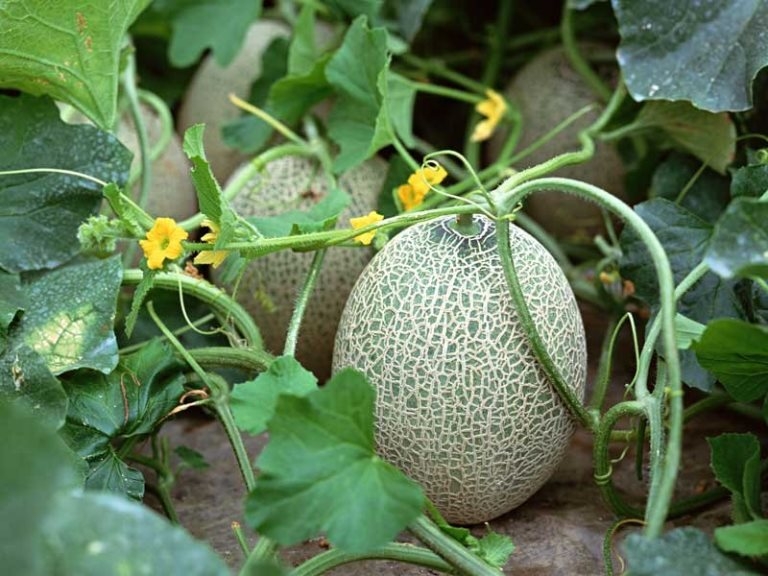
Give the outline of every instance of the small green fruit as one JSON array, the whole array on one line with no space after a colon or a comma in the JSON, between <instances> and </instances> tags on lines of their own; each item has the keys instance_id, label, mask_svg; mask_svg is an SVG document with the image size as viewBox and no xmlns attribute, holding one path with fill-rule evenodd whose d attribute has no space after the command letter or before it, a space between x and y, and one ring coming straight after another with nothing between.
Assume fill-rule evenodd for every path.
<instances>
[{"instance_id":1,"label":"small green fruit","mask_svg":"<svg viewBox=\"0 0 768 576\"><path fill-rule=\"evenodd\" d=\"M376 388L376 435L379 454L419 482L449 523L470 524L487 521L521 504L543 485L561 461L574 429L574 422L534 356L508 290L498 252L494 223L484 217L476 216L479 232L467 236L454 228L450 217L411 226L387 243L364 270L351 293L339 324L333 360L334 372L349 366L364 373ZM537 327L554 361L576 395L583 398L586 372L586 351L584 330L574 296L564 275L550 254L527 233L512 225L510 239L520 284Z\"/></svg>"}]
</instances>

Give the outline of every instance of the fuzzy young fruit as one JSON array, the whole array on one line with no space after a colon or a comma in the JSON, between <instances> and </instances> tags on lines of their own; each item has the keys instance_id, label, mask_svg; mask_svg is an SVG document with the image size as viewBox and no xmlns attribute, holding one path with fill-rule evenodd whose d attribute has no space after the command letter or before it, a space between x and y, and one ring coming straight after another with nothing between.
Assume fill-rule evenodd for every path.
<instances>
[{"instance_id":1,"label":"fuzzy young fruit","mask_svg":"<svg viewBox=\"0 0 768 576\"><path fill-rule=\"evenodd\" d=\"M546 51L533 58L520 70L504 92L505 96L517 106L523 120L522 131L517 149L522 150L553 129L560 123L584 107L593 105L595 109L585 114L521 161L520 169L541 163L557 155L579 149L578 133L596 120L600 113L602 106L594 93L579 74L573 69L567 56L561 46ZM554 192L544 192L530 195L525 203L525 211L552 234L561 239L591 241L594 235L604 230L602 214L595 205L566 194ZM598 186L621 198L625 199L624 182L625 168L620 156L611 144L597 141L594 156L587 162L562 168L550 175L576 179ZM490 141L488 149L491 161L497 159L507 134L499 133ZM598 45L586 44L579 47L587 57L607 49Z\"/></svg>"},{"instance_id":2,"label":"fuzzy young fruit","mask_svg":"<svg viewBox=\"0 0 768 576\"><path fill-rule=\"evenodd\" d=\"M334 247L327 250L321 270L306 310L297 344L296 357L322 381L329 377L335 332L345 301L356 279L372 256L372 249L367 247L350 248ZM260 327L266 348L274 353L282 352L298 289L304 282L313 254L304 252L281 251L257 259L250 263L239 285L237 296L239 301L252 315ZM261 174L250 180L232 202L233 208L242 216L270 216L292 209L307 210L320 201L327 192L326 180L318 163L304 157L284 157L269 163ZM364 215L376 209L378 196L388 168L383 160L374 157L339 177L339 186L351 196L351 202L339 218L339 227L348 226L348 218ZM243 166L231 178L237 178Z\"/></svg>"},{"instance_id":3,"label":"fuzzy young fruit","mask_svg":"<svg viewBox=\"0 0 768 576\"><path fill-rule=\"evenodd\" d=\"M200 65L190 83L180 108L178 121L180 133L196 123L205 123L204 144L207 158L214 174L220 181L226 180L240 163L245 161L246 156L225 144L221 132L223 126L238 117L241 112L228 99L230 92L243 99L248 99L251 85L262 73L262 56L270 44L278 38L287 37L290 32L288 27L275 21L261 20L253 24L249 29L240 50L234 59L225 67L220 66L211 55L207 56Z\"/></svg>"},{"instance_id":4,"label":"fuzzy young fruit","mask_svg":"<svg viewBox=\"0 0 768 576\"><path fill-rule=\"evenodd\" d=\"M380 454L418 482L450 523L471 524L490 520L518 506L539 489L559 465L574 430L574 422L534 356L510 296L499 257L494 223L478 215L479 232L468 236L453 227L454 218L445 218L411 226L385 245L364 270L349 297L337 332L333 364L334 372L349 366L364 372L376 388L377 447ZM527 233L512 225L510 239L520 284L539 332L553 360L576 395L583 398L586 372L585 336L576 301L564 275L550 254Z\"/></svg>"}]
</instances>

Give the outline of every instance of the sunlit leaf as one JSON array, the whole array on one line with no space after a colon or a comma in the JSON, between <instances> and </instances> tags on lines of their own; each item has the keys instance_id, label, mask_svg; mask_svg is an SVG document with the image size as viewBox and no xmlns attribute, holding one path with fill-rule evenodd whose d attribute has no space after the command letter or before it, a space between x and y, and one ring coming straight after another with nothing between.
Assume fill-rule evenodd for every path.
<instances>
[{"instance_id":1,"label":"sunlit leaf","mask_svg":"<svg viewBox=\"0 0 768 576\"><path fill-rule=\"evenodd\" d=\"M373 419L374 390L361 374L348 369L340 372L323 387L304 397L283 395L278 398L275 414L268 424L270 440L257 462L260 472L255 489L249 494L246 506L246 520L254 529L282 544L296 543L324 531L332 544L348 552L363 552L387 543L420 514L424 499L420 487L375 454Z\"/></svg>"},{"instance_id":2,"label":"sunlit leaf","mask_svg":"<svg viewBox=\"0 0 768 576\"><path fill-rule=\"evenodd\" d=\"M262 373L253 380L235 385L230 396L230 406L239 429L254 435L266 430L268 420L273 416L278 397L282 394L290 394L296 396L305 396L317 388L317 378L303 367L293 356L283 356L274 360L267 371Z\"/></svg>"},{"instance_id":3,"label":"sunlit leaf","mask_svg":"<svg viewBox=\"0 0 768 576\"><path fill-rule=\"evenodd\" d=\"M54 2L37 2L29 0L5 0L0 6L0 87L16 88L34 95L48 95L76 107L103 129L108 130L114 126L117 115L118 82L121 69L121 52L125 44L125 34L129 26L151 0L58 0Z\"/></svg>"},{"instance_id":4,"label":"sunlit leaf","mask_svg":"<svg viewBox=\"0 0 768 576\"><path fill-rule=\"evenodd\" d=\"M715 529L715 541L720 548L727 552L734 552L746 556L768 556L768 519L760 519L749 522L730 526L720 527Z\"/></svg>"},{"instance_id":5,"label":"sunlit leaf","mask_svg":"<svg viewBox=\"0 0 768 576\"><path fill-rule=\"evenodd\" d=\"M77 262L32 277L23 287L29 302L35 302L25 313L20 328L20 338L31 348L43 357L52 373L57 374L85 367L108 373L117 365L117 344L114 332L115 307L122 276L122 266L118 255L104 260Z\"/></svg>"}]
</instances>

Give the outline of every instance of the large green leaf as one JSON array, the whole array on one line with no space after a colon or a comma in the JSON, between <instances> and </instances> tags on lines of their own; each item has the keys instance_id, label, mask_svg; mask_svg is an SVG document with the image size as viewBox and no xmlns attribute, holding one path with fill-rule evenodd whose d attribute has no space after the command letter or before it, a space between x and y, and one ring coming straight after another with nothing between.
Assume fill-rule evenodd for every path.
<instances>
[{"instance_id":1,"label":"large green leaf","mask_svg":"<svg viewBox=\"0 0 768 576\"><path fill-rule=\"evenodd\" d=\"M82 476L76 465L77 458L53 431L39 422L36 416L19 407L11 405L0 398L0 436L4 439L0 446L0 516L3 520L0 524L0 555L3 572L7 574L35 576L54 573L49 571L43 555L41 526L50 513L56 490L68 490L82 486Z\"/></svg>"},{"instance_id":2,"label":"large green leaf","mask_svg":"<svg viewBox=\"0 0 768 576\"><path fill-rule=\"evenodd\" d=\"M170 353L168 346L158 341L153 341L137 352L122 359L116 370L106 375L82 369L64 382L70 402L66 423L61 432L70 446L90 464L86 483L89 488L107 490L140 498L143 492L143 478L140 473L129 468L113 450L113 441L151 433L176 405L184 390L180 365Z\"/></svg>"},{"instance_id":3,"label":"large green leaf","mask_svg":"<svg viewBox=\"0 0 768 576\"><path fill-rule=\"evenodd\" d=\"M746 110L751 107L751 84L758 71L768 64L768 3L751 0L737 0L722 2L715 0L670 2L666 0L612 0L622 40L618 52L618 59L629 90L636 100L689 100L698 108L714 112Z\"/></svg>"},{"instance_id":4,"label":"large green leaf","mask_svg":"<svg viewBox=\"0 0 768 576\"><path fill-rule=\"evenodd\" d=\"M44 359L37 353L23 343L18 343L0 358L0 402L17 403L25 406L35 417L38 421L55 430L62 426L66 416L68 401L66 394L60 383L48 368Z\"/></svg>"},{"instance_id":5,"label":"large green leaf","mask_svg":"<svg viewBox=\"0 0 768 576\"><path fill-rule=\"evenodd\" d=\"M55 2L38 2L30 0L5 0L0 6L0 87L16 88L34 95L49 95L76 107L103 129L108 130L114 126L117 115L117 101L122 49L128 27L148 4L150 0L59 0Z\"/></svg>"},{"instance_id":6,"label":"large green leaf","mask_svg":"<svg viewBox=\"0 0 768 576\"><path fill-rule=\"evenodd\" d=\"M229 574L222 560L213 554L207 546L195 541L182 529L174 526L144 506L113 494L97 493L82 493L79 489L82 479L76 458L56 434L42 426L37 421L0 401L0 436L14 440L0 444L0 514L0 557L3 561L3 573L30 576L47 576L53 574L88 576L101 576L109 574L174 574L216 576Z\"/></svg>"},{"instance_id":7,"label":"large green leaf","mask_svg":"<svg viewBox=\"0 0 768 576\"><path fill-rule=\"evenodd\" d=\"M342 148L334 163L334 171L343 172L360 163L392 140L391 136L379 120L383 99L379 86L380 75L387 73L388 58L387 51L387 31L382 28L369 29L364 16L359 16L348 29L342 45L336 52L326 67L326 77L338 94L338 99L328 119L329 135Z\"/></svg>"},{"instance_id":8,"label":"large green leaf","mask_svg":"<svg viewBox=\"0 0 768 576\"><path fill-rule=\"evenodd\" d=\"M181 4L174 12L171 24L172 32L169 48L169 60L174 66L183 67L193 64L209 46L216 61L223 67L229 64L240 50L249 27L260 16L262 9L262 0L189 0Z\"/></svg>"},{"instance_id":9,"label":"large green leaf","mask_svg":"<svg viewBox=\"0 0 768 576\"><path fill-rule=\"evenodd\" d=\"M768 202L763 202L753 198L740 197L735 199L728 207L716 225L711 242L706 252L705 261L712 271L724 278L732 278L736 276L759 276L768 279Z\"/></svg>"},{"instance_id":10,"label":"large green leaf","mask_svg":"<svg viewBox=\"0 0 768 576\"><path fill-rule=\"evenodd\" d=\"M690 211L665 199L658 198L636 205L635 210L653 230L664 247L670 261L677 284L702 260L713 231L713 226ZM717 317L740 317L742 313L741 304L733 282L725 280L712 273L708 273L687 292L683 295L679 302L678 311L689 319L704 324ZM650 256L644 245L633 231L625 229L620 238L623 254L621 265L622 275L634 282L637 295L648 303L655 310L659 307L658 284ZM699 365L693 351L684 351L681 355L683 378L688 385L708 391L714 383L714 377Z\"/></svg>"},{"instance_id":11,"label":"large green leaf","mask_svg":"<svg viewBox=\"0 0 768 576\"><path fill-rule=\"evenodd\" d=\"M223 576L231 574L224 563L207 545L194 540L183 528L175 526L145 506L110 493L77 493L59 494L44 528L45 549L37 552L46 557L51 565L57 567L56 573L82 576L158 574L194 576Z\"/></svg>"},{"instance_id":12,"label":"large green leaf","mask_svg":"<svg viewBox=\"0 0 768 576\"><path fill-rule=\"evenodd\" d=\"M750 164L733 170L731 184L731 194L734 198L743 196L748 197L761 197L768 189L768 164Z\"/></svg>"},{"instance_id":13,"label":"large green leaf","mask_svg":"<svg viewBox=\"0 0 768 576\"><path fill-rule=\"evenodd\" d=\"M102 187L92 181L70 175L47 173L0 175L0 243L5 247L0 253L0 268L14 272L54 267L68 260L80 250L77 234L78 226L90 215L96 212L102 197ZM123 186L127 180L131 154L114 137L88 125L67 125L60 120L56 106L49 99L24 96L16 98L0 96L0 171L28 169L51 168L75 171Z\"/></svg>"},{"instance_id":14,"label":"large green leaf","mask_svg":"<svg viewBox=\"0 0 768 576\"><path fill-rule=\"evenodd\" d=\"M657 539L649 539L640 534L629 534L622 546L627 565L627 576L690 576L696 574L711 576L757 576L759 572L740 562L725 555L714 546L704 532L692 527L685 527L672 530Z\"/></svg>"},{"instance_id":15,"label":"large green leaf","mask_svg":"<svg viewBox=\"0 0 768 576\"><path fill-rule=\"evenodd\" d=\"M258 434L266 430L268 420L273 416L278 397L282 394L289 394L297 396L304 396L317 389L317 379L312 373L308 371L292 356L283 356L276 359L270 364L269 369L250 381L238 384L234 388L230 396L230 406L238 427L242 430L251 434Z\"/></svg>"},{"instance_id":16,"label":"large green leaf","mask_svg":"<svg viewBox=\"0 0 768 576\"><path fill-rule=\"evenodd\" d=\"M256 463L261 472L246 504L246 519L253 528L283 545L298 542L324 531L331 543L346 551L361 552L386 544L420 514L424 499L421 488L374 453L373 389L360 373L347 369L340 372L323 387L304 397L283 395L278 398L275 414L268 425L270 440Z\"/></svg>"},{"instance_id":17,"label":"large green leaf","mask_svg":"<svg viewBox=\"0 0 768 576\"><path fill-rule=\"evenodd\" d=\"M713 373L733 397L742 402L750 402L763 397L768 393L768 327L748 323L740 320L723 318L710 321L698 342L692 346L701 365Z\"/></svg>"},{"instance_id":18,"label":"large green leaf","mask_svg":"<svg viewBox=\"0 0 768 576\"><path fill-rule=\"evenodd\" d=\"M116 338L113 330L117 297L122 278L122 266L118 255L108 259L77 262L47 272L33 275L24 283L24 291L31 305L24 315L18 331L18 337L44 358L47 365L53 374L59 374L79 368L86 367L108 373L116 366L118 358Z\"/></svg>"}]
</instances>

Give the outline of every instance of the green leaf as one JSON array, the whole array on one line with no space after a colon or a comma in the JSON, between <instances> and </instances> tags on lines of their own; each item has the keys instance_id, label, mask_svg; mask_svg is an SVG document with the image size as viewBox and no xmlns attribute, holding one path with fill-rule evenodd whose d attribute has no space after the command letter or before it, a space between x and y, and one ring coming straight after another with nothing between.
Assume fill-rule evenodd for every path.
<instances>
[{"instance_id":1,"label":"green leaf","mask_svg":"<svg viewBox=\"0 0 768 576\"><path fill-rule=\"evenodd\" d=\"M713 231L713 226L686 209L661 197L636 205L635 210L651 228L662 244L669 258L676 284L680 282L703 258ZM708 273L680 298L678 305L678 312L696 322L707 323L712 317L739 317L743 315L740 299L735 291L735 283L721 278L712 273ZM637 295L648 303L654 311L659 308L658 285L653 264L645 246L631 229L625 228L620 239L623 254L620 273L634 283ZM714 385L714 377L701 367L692 351L682 351L681 356L682 379L689 385L707 391Z\"/></svg>"},{"instance_id":2,"label":"green leaf","mask_svg":"<svg viewBox=\"0 0 768 576\"><path fill-rule=\"evenodd\" d=\"M622 40L617 54L626 84L635 100L689 100L695 107L714 112L746 110L751 107L751 84L760 69L768 63L768 37L763 32L768 26L768 4L760 2L707 2L694 9L686 2L612 0Z\"/></svg>"},{"instance_id":3,"label":"green leaf","mask_svg":"<svg viewBox=\"0 0 768 576\"><path fill-rule=\"evenodd\" d=\"M675 318L675 329L678 349L683 350L690 348L693 342L700 339L706 327L704 324L692 320L678 313Z\"/></svg>"},{"instance_id":4,"label":"green leaf","mask_svg":"<svg viewBox=\"0 0 768 576\"><path fill-rule=\"evenodd\" d=\"M199 470L205 469L210 467L210 465L205 459L204 455L199 452L184 445L175 447L174 452L182 461L180 468L184 467Z\"/></svg>"},{"instance_id":5,"label":"green leaf","mask_svg":"<svg viewBox=\"0 0 768 576\"><path fill-rule=\"evenodd\" d=\"M768 556L768 520L764 519L758 519L750 522L729 526L716 528L714 534L716 543L723 551L737 553L746 556Z\"/></svg>"},{"instance_id":6,"label":"green leaf","mask_svg":"<svg viewBox=\"0 0 768 576\"><path fill-rule=\"evenodd\" d=\"M364 552L387 543L420 514L425 499L420 487L374 453L374 391L363 375L348 368L338 373L323 387L304 397L285 395L279 397L274 415L268 426L271 439L256 463L261 472L246 504L246 519L254 529L284 545L304 540L324 531L333 545L350 552Z\"/></svg>"},{"instance_id":7,"label":"green leaf","mask_svg":"<svg viewBox=\"0 0 768 576\"><path fill-rule=\"evenodd\" d=\"M238 426L242 430L250 434L256 435L266 430L269 419L273 416L278 397L283 394L290 394L296 396L304 396L317 389L317 379L312 373L308 371L292 356L282 356L274 360L267 371L262 373L253 380L235 385L230 396L230 406Z\"/></svg>"},{"instance_id":8,"label":"green leaf","mask_svg":"<svg viewBox=\"0 0 768 576\"><path fill-rule=\"evenodd\" d=\"M740 167L732 172L731 190L731 194L734 198L743 196L748 197L761 197L768 189L768 165L764 164L757 164Z\"/></svg>"},{"instance_id":9,"label":"green leaf","mask_svg":"<svg viewBox=\"0 0 768 576\"><path fill-rule=\"evenodd\" d=\"M398 25L399 32L406 42L412 42L421 28L425 16L434 0L394 0L386 4L391 5L395 13L394 17Z\"/></svg>"},{"instance_id":10,"label":"green leaf","mask_svg":"<svg viewBox=\"0 0 768 576\"><path fill-rule=\"evenodd\" d=\"M736 144L736 133L734 125L727 113L716 114L697 109L688 102L651 101L645 104L638 115L636 125L641 128L655 128L664 132L678 147L692 154L710 167L722 174L733 160Z\"/></svg>"},{"instance_id":11,"label":"green leaf","mask_svg":"<svg viewBox=\"0 0 768 576\"><path fill-rule=\"evenodd\" d=\"M100 0L62 0L55 2L31 2L27 0L7 0L0 5L0 58L3 64L0 70L0 87L16 88L33 95L47 95L76 107L104 130L110 130L116 124L118 88L122 51L128 27L148 4L149 0L104 1ZM74 140L65 140L66 146L71 146ZM40 156L48 161L50 157Z\"/></svg>"},{"instance_id":12,"label":"green leaf","mask_svg":"<svg viewBox=\"0 0 768 576\"><path fill-rule=\"evenodd\" d=\"M386 31L382 28L369 29L364 16L356 19L347 31L342 45L336 52L326 67L326 77L338 94L338 99L328 119L329 135L342 148L334 163L334 172L343 172L360 163L391 141L391 136L380 126L379 117L383 101L379 86L380 75L385 74L388 63Z\"/></svg>"},{"instance_id":13,"label":"green leaf","mask_svg":"<svg viewBox=\"0 0 768 576\"><path fill-rule=\"evenodd\" d=\"M55 430L62 426L66 416L68 401L66 394L60 383L48 368L44 359L25 344L20 343L0 357L0 403L14 403L22 405L32 413L38 421Z\"/></svg>"},{"instance_id":14,"label":"green leaf","mask_svg":"<svg viewBox=\"0 0 768 576\"><path fill-rule=\"evenodd\" d=\"M412 122L414 115L414 107L416 91L412 83L405 78L393 72L389 72L379 78L380 88L384 96L385 107L387 116L395 132L405 145L409 147L415 147L416 143L412 131Z\"/></svg>"},{"instance_id":15,"label":"green leaf","mask_svg":"<svg viewBox=\"0 0 768 576\"><path fill-rule=\"evenodd\" d=\"M0 397L0 437L7 439L0 444L0 516L3 520L0 524L0 553L4 573L35 576L54 573L47 564L43 555L43 539L39 529L49 516L57 490L68 490L82 486L82 476L77 467L77 458L52 429L40 423L36 416L21 407L12 405Z\"/></svg>"},{"instance_id":16,"label":"green leaf","mask_svg":"<svg viewBox=\"0 0 768 576\"><path fill-rule=\"evenodd\" d=\"M195 124L186 130L183 143L183 149L192 164L191 174L197 193L199 207L201 212L217 224L222 220L223 202L221 194L221 189L212 172L206 158L203 142L203 136L205 128L204 124Z\"/></svg>"},{"instance_id":17,"label":"green leaf","mask_svg":"<svg viewBox=\"0 0 768 576\"><path fill-rule=\"evenodd\" d=\"M20 278L17 274L9 274L0 270L0 292L3 296L0 302L0 353L3 353L7 344L7 338L10 326L28 305L25 295L21 289Z\"/></svg>"},{"instance_id":18,"label":"green leaf","mask_svg":"<svg viewBox=\"0 0 768 576\"><path fill-rule=\"evenodd\" d=\"M234 59L242 45L250 25L260 16L262 9L262 0L192 0L184 3L175 13L171 23L172 33L168 51L170 62L177 67L186 67L196 62L206 49L210 47L212 53L218 64L224 67Z\"/></svg>"},{"instance_id":19,"label":"green leaf","mask_svg":"<svg viewBox=\"0 0 768 576\"><path fill-rule=\"evenodd\" d=\"M762 202L756 199L743 197L734 199L716 225L711 242L705 254L705 261L712 271L724 278L752 276L768 277L768 202Z\"/></svg>"},{"instance_id":20,"label":"green leaf","mask_svg":"<svg viewBox=\"0 0 768 576\"><path fill-rule=\"evenodd\" d=\"M0 176L0 241L4 248L0 254L0 268L13 272L51 268L70 260L80 249L77 234L78 226L99 208L103 187L87 179L57 173L29 173ZM127 179L131 155L114 137L88 125L67 125L60 120L56 106L50 100L25 96L11 98L0 95L0 171L45 168L55 168L78 172L123 186Z\"/></svg>"},{"instance_id":21,"label":"green leaf","mask_svg":"<svg viewBox=\"0 0 768 576\"><path fill-rule=\"evenodd\" d=\"M70 446L89 462L90 467L87 478L87 486L127 494L139 498L143 490L143 479L139 473L129 468L112 449L112 441L150 434L177 404L184 391L181 364L173 357L167 345L155 339L139 351L123 358L115 371L106 376L90 371L79 371L64 382L70 402L67 418L62 434Z\"/></svg>"},{"instance_id":22,"label":"green leaf","mask_svg":"<svg viewBox=\"0 0 768 576\"><path fill-rule=\"evenodd\" d=\"M99 491L106 491L124 495L138 501L143 500L145 488L144 476L141 472L127 465L110 446L103 454L89 460L89 469L86 476L85 489Z\"/></svg>"},{"instance_id":23,"label":"green leaf","mask_svg":"<svg viewBox=\"0 0 768 576\"><path fill-rule=\"evenodd\" d=\"M479 540L475 553L477 554L489 564L500 569L506 565L511 555L515 550L515 546L511 539L507 536L494 532L489 529L488 533Z\"/></svg>"},{"instance_id":24,"label":"green leaf","mask_svg":"<svg viewBox=\"0 0 768 576\"><path fill-rule=\"evenodd\" d=\"M269 217L252 217L247 220L254 224L259 231L267 237L276 237L325 230L333 228L338 217L350 202L350 196L340 188L333 188L318 202L306 211L290 210L278 215Z\"/></svg>"},{"instance_id":25,"label":"green leaf","mask_svg":"<svg viewBox=\"0 0 768 576\"><path fill-rule=\"evenodd\" d=\"M720 552L710 541L705 533L693 527L675 528L657 539L649 539L638 533L629 534L622 545L624 556L627 562L627 574L634 576L689 576L696 574L711 576L758 576L758 572Z\"/></svg>"},{"instance_id":26,"label":"green leaf","mask_svg":"<svg viewBox=\"0 0 768 576\"><path fill-rule=\"evenodd\" d=\"M278 37L273 40L266 49L261 59L261 73L258 79L253 83L248 101L253 104L263 109L269 114L285 123L290 124L273 106L274 102L268 102L268 98L278 82L282 80L288 71L287 64L289 49L289 43L286 38ZM274 131L271 125L259 118L249 113L245 113L234 120L225 124L221 129L224 142L228 145L249 154L255 153L262 148Z\"/></svg>"},{"instance_id":27,"label":"green leaf","mask_svg":"<svg viewBox=\"0 0 768 576\"><path fill-rule=\"evenodd\" d=\"M761 506L760 497L761 474L760 467L760 443L755 435L747 433L742 434L727 433L711 438L706 438L710 446L711 458L711 465L717 480L733 494L733 514L736 521L741 522L759 518Z\"/></svg>"},{"instance_id":28,"label":"green leaf","mask_svg":"<svg viewBox=\"0 0 768 576\"><path fill-rule=\"evenodd\" d=\"M196 541L182 528L172 525L165 519L141 504L128 501L115 494L85 492L59 495L44 529L45 550L40 550L60 574L76 574L86 576L98 576L108 574L183 574L189 576L223 576L231 574L222 559L215 555L208 546Z\"/></svg>"},{"instance_id":29,"label":"green leaf","mask_svg":"<svg viewBox=\"0 0 768 576\"><path fill-rule=\"evenodd\" d=\"M377 16L381 9L384 0L327 0L324 4L333 11L346 17L352 19L362 15L372 20Z\"/></svg>"},{"instance_id":30,"label":"green leaf","mask_svg":"<svg viewBox=\"0 0 768 576\"><path fill-rule=\"evenodd\" d=\"M327 98L334 92L326 77L326 67L332 56L326 55L315 61L312 68L301 74L290 74L276 81L272 86L267 105L267 110L271 112L278 118L288 124L294 124L316 104Z\"/></svg>"},{"instance_id":31,"label":"green leaf","mask_svg":"<svg viewBox=\"0 0 768 576\"><path fill-rule=\"evenodd\" d=\"M750 402L761 398L768 393L768 327L757 325L734 319L717 319L709 322L699 341L692 346L701 365L715 375L731 396L742 402Z\"/></svg>"},{"instance_id":32,"label":"green leaf","mask_svg":"<svg viewBox=\"0 0 768 576\"><path fill-rule=\"evenodd\" d=\"M76 262L49 272L32 276L24 284L24 291L29 302L35 303L25 313L21 322L18 337L44 358L47 365L53 374L59 374L79 368L86 367L106 373L114 369L118 359L116 338L113 329L116 301L122 278L122 266L118 255L104 260Z\"/></svg>"}]
</instances>

